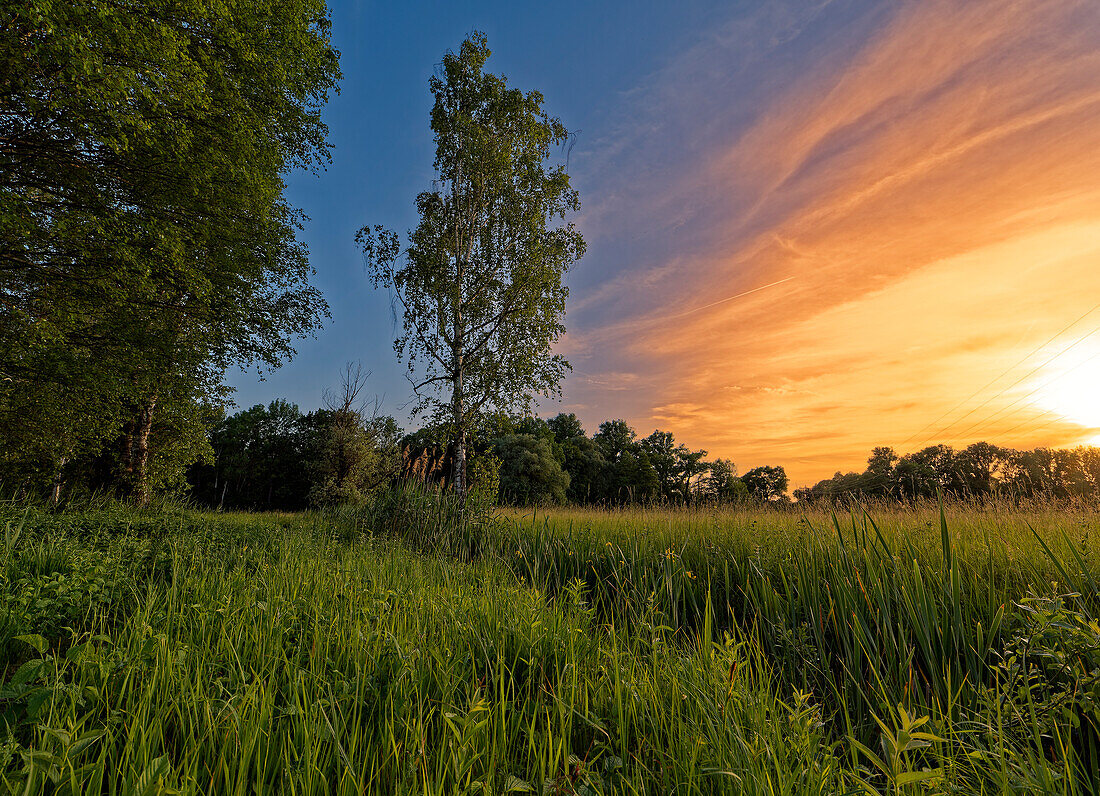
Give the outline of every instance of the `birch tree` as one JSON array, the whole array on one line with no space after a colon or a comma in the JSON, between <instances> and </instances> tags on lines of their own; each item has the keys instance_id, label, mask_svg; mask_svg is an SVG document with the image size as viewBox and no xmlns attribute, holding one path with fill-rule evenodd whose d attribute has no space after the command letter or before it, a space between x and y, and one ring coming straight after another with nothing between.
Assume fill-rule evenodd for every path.
<instances>
[{"instance_id":1,"label":"birch tree","mask_svg":"<svg viewBox=\"0 0 1100 796\"><path fill-rule=\"evenodd\" d=\"M431 114L437 180L415 200L420 219L404 247L397 235L381 226L364 226L356 236L375 287L388 287L403 323L393 347L407 365L420 412L447 424L452 439L452 484L459 497L466 496L466 444L472 423L481 411L529 408L535 395L555 396L569 363L551 349L562 333L567 290L562 277L584 251L583 237L565 217L580 204L563 165L547 165L553 150L568 142L569 133L561 121L546 114L541 93L508 88L506 78L483 71L490 54L484 34L473 33L457 52L448 52L429 84L435 102Z\"/></svg>"}]
</instances>

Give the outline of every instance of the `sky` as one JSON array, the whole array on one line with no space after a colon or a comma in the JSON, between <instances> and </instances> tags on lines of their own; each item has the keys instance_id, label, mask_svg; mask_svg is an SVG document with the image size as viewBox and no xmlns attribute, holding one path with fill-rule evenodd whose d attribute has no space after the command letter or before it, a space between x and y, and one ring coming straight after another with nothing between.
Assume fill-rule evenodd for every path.
<instances>
[{"instance_id":1,"label":"sky","mask_svg":"<svg viewBox=\"0 0 1100 796\"><path fill-rule=\"evenodd\" d=\"M442 55L474 30L484 30L494 53L486 67L520 88L541 90L548 110L577 134L567 165L583 205L575 220L589 248L569 276L568 332L558 346L574 366L559 402L544 404L541 413L576 412L591 433L602 420L623 417L644 436L657 428L740 467L783 464L795 487L862 466L872 446L890 445L905 453L940 441L959 448L981 439L1016 448L1100 443L1100 3L1090 0L793 0L789 2L391 3L339 0L332 5L334 40L342 53L343 85L325 111L334 158L325 173L292 175L287 196L311 217L302 234L333 316L324 329L298 346L298 357L261 381L254 372L230 374L240 407L284 398L314 409L346 361L362 361L385 411L406 420L411 389L390 345L396 332L388 295L371 289L352 236L367 222L406 231L416 223L413 200L432 180L428 79Z\"/></svg>"}]
</instances>

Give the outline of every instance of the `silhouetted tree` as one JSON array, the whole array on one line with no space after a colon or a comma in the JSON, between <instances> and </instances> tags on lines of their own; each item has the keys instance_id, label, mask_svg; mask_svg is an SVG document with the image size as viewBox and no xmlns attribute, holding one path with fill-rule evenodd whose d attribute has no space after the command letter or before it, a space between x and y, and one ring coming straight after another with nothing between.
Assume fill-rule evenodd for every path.
<instances>
[{"instance_id":1,"label":"silhouetted tree","mask_svg":"<svg viewBox=\"0 0 1100 796\"><path fill-rule=\"evenodd\" d=\"M761 466L748 471L741 478L750 496L755 500L761 502L777 502L785 499L788 486L788 477L783 467L779 466Z\"/></svg>"},{"instance_id":2,"label":"silhouetted tree","mask_svg":"<svg viewBox=\"0 0 1100 796\"><path fill-rule=\"evenodd\" d=\"M743 481L737 477L736 468L731 460L719 458L709 464L709 471L704 481L702 492L704 498L719 503L737 503L742 502L748 498L748 490Z\"/></svg>"}]
</instances>

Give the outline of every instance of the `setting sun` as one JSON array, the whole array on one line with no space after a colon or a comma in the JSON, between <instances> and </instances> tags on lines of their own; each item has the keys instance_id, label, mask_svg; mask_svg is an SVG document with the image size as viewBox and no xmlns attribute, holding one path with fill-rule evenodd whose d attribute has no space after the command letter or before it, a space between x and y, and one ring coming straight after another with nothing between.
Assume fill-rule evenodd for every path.
<instances>
[{"instance_id":1,"label":"setting sun","mask_svg":"<svg viewBox=\"0 0 1100 796\"><path fill-rule=\"evenodd\" d=\"M1093 349L1078 357L1076 362L1070 362L1057 371L1049 375L1038 389L1036 404L1068 420L1090 429L1100 429L1100 350ZM1100 436L1093 439L1100 440Z\"/></svg>"}]
</instances>

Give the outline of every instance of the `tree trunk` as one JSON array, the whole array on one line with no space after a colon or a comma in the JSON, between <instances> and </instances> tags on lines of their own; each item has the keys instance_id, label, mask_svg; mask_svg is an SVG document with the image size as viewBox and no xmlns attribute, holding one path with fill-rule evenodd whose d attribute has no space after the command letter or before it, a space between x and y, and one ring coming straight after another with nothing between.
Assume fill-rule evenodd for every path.
<instances>
[{"instance_id":1,"label":"tree trunk","mask_svg":"<svg viewBox=\"0 0 1100 796\"><path fill-rule=\"evenodd\" d=\"M452 349L454 369L452 408L455 440L454 445L453 482L455 493L463 507L467 493L466 468L466 423L463 388L464 366L464 336L463 299L465 263L460 257L456 263L459 302L455 308L453 324L454 343Z\"/></svg>"},{"instance_id":2,"label":"tree trunk","mask_svg":"<svg viewBox=\"0 0 1100 796\"><path fill-rule=\"evenodd\" d=\"M57 465L52 485L51 496L52 503L56 506L59 502L62 488L64 482L63 471L68 462L68 457L61 457Z\"/></svg>"},{"instance_id":3,"label":"tree trunk","mask_svg":"<svg viewBox=\"0 0 1100 796\"><path fill-rule=\"evenodd\" d=\"M149 439L152 429L154 413L158 399L155 394L139 409L136 418L128 424L122 440L122 458L124 487L130 498L139 505L144 506L148 504L150 498L147 474L147 468L149 456Z\"/></svg>"},{"instance_id":4,"label":"tree trunk","mask_svg":"<svg viewBox=\"0 0 1100 796\"><path fill-rule=\"evenodd\" d=\"M462 368L460 363L456 369L452 402L452 412L455 429L454 434L454 448L452 480L454 491L459 500L464 503L467 493L466 470L466 435L462 388ZM461 355L457 358L461 364Z\"/></svg>"}]
</instances>

